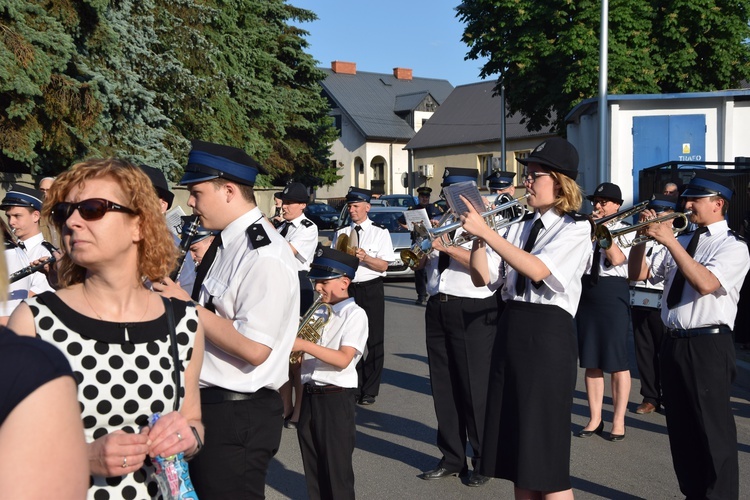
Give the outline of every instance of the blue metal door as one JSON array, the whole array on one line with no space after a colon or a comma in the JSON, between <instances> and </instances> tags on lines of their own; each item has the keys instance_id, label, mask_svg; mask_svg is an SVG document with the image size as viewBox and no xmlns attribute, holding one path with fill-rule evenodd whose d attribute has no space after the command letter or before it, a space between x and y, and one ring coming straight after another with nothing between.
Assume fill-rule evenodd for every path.
<instances>
[{"instance_id":1,"label":"blue metal door","mask_svg":"<svg viewBox=\"0 0 750 500\"><path fill-rule=\"evenodd\" d=\"M706 127L704 114L692 115L637 116L633 118L633 171L634 201L640 201L639 180L639 171L645 168L669 161L705 161L705 145Z\"/></svg>"}]
</instances>

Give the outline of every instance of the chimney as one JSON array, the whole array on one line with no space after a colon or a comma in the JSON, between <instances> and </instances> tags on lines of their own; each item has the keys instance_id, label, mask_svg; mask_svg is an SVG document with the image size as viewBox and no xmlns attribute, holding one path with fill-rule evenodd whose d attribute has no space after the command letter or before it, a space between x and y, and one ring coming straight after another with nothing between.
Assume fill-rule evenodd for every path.
<instances>
[{"instance_id":1,"label":"chimney","mask_svg":"<svg viewBox=\"0 0 750 500\"><path fill-rule=\"evenodd\" d=\"M404 68L398 68L398 67L393 69L393 74L397 79L402 80L412 80L412 69Z\"/></svg>"},{"instance_id":2,"label":"chimney","mask_svg":"<svg viewBox=\"0 0 750 500\"><path fill-rule=\"evenodd\" d=\"M332 69L334 73L341 74L347 74L356 75L356 63L351 62L339 61L332 61L331 65L331 69Z\"/></svg>"}]
</instances>

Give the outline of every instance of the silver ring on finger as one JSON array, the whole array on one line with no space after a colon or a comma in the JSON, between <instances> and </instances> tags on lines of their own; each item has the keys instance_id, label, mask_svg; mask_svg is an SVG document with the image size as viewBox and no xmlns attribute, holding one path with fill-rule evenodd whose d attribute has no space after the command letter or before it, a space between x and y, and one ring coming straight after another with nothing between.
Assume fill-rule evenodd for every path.
<instances>
[{"instance_id":1,"label":"silver ring on finger","mask_svg":"<svg viewBox=\"0 0 750 500\"><path fill-rule=\"evenodd\" d=\"M182 441L183 438L180 432L177 432L176 434L177 436L179 441Z\"/></svg>"},{"instance_id":2,"label":"silver ring on finger","mask_svg":"<svg viewBox=\"0 0 750 500\"><path fill-rule=\"evenodd\" d=\"M121 466L122 468L126 468L128 467L127 462L127 457L125 456L123 456L123 461Z\"/></svg>"}]
</instances>

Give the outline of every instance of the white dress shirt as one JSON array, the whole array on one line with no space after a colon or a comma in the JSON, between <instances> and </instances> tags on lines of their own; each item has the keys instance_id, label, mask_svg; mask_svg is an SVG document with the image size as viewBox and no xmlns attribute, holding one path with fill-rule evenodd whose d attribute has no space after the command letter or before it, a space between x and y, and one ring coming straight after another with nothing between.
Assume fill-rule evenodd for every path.
<instances>
[{"instance_id":1,"label":"white dress shirt","mask_svg":"<svg viewBox=\"0 0 750 500\"><path fill-rule=\"evenodd\" d=\"M427 293L431 296L441 293L461 297L482 299L493 295L501 283L497 279L497 274L501 261L500 256L487 245L488 266L491 271L491 278L489 286L476 287L472 282L469 270L455 259L451 258L448 266L441 274L438 268L440 252L434 251L429 254L425 269L427 274ZM473 243L470 241L461 246L462 249L470 250ZM459 228L456 232L456 236L464 233L463 229Z\"/></svg>"},{"instance_id":2,"label":"white dress shirt","mask_svg":"<svg viewBox=\"0 0 750 500\"><path fill-rule=\"evenodd\" d=\"M388 230L373 224L371 220L368 218L360 224L361 229L358 234L359 242L359 248L363 248L369 256L378 258L390 263L397 259L396 258ZM386 276L386 271L378 272L361 263L357 269L353 282L358 283L369 281L376 278ZM349 236L357 224L353 223L350 226L337 231L333 238L331 246L335 248L339 236L343 234Z\"/></svg>"},{"instance_id":3,"label":"white dress shirt","mask_svg":"<svg viewBox=\"0 0 750 500\"><path fill-rule=\"evenodd\" d=\"M217 250L217 255L201 287L200 303L205 305L210 297L219 317L232 319L234 328L241 334L272 349L271 355L261 364L254 366L221 350L207 340L203 367L200 376L201 387L216 386L243 393L251 393L263 388L276 390L288 380L289 358L298 327L299 284L296 261L287 243L256 207L231 223L221 232L222 244ZM256 249L245 230L253 224L261 224L271 242Z\"/></svg>"},{"instance_id":4,"label":"white dress shirt","mask_svg":"<svg viewBox=\"0 0 750 500\"><path fill-rule=\"evenodd\" d=\"M48 291L55 291L50 285L46 276L41 272L36 272L9 285L7 302L0 302L0 317L9 316L20 303L24 299L32 294L36 295ZM33 261L51 256L50 252L41 244L44 240L44 236L40 233L23 241L25 250L18 247L6 250L4 254L8 273L11 274L30 265Z\"/></svg>"},{"instance_id":5,"label":"white dress shirt","mask_svg":"<svg viewBox=\"0 0 750 500\"><path fill-rule=\"evenodd\" d=\"M610 265L604 249L598 249L601 253L599 264L599 277L620 277L628 279L628 265L627 261L631 248L629 247L619 247L625 257L625 261L622 264L615 266ZM591 274L594 252L596 248L596 243L592 243L592 252L586 266L585 274ZM606 227L612 231L630 226L620 221ZM620 237L627 242L632 241L635 233L626 233ZM613 246L617 244L617 239L614 239Z\"/></svg>"},{"instance_id":6,"label":"white dress shirt","mask_svg":"<svg viewBox=\"0 0 750 500\"><path fill-rule=\"evenodd\" d=\"M289 227L284 237L296 250L297 267L298 271L309 271L318 243L318 227L303 214L290 221L286 221L277 229L280 233L286 224Z\"/></svg>"},{"instance_id":7,"label":"white dress shirt","mask_svg":"<svg viewBox=\"0 0 750 500\"><path fill-rule=\"evenodd\" d=\"M581 278L592 254L591 237L591 223L587 220L575 220L567 215L559 215L551 208L541 218L543 226L530 253L540 259L550 271L550 275L543 280L539 288L528 282L523 296L517 296L515 286L518 273L511 267L507 266L507 274L502 290L502 296L505 301L514 300L532 303L555 305L568 312L571 316L575 316L580 298L582 288ZM537 212L533 219L511 226L507 240L519 248L523 248L535 220L540 217Z\"/></svg>"},{"instance_id":8,"label":"white dress shirt","mask_svg":"<svg viewBox=\"0 0 750 500\"><path fill-rule=\"evenodd\" d=\"M726 221L722 220L708 226L708 231L700 237L695 253L694 260L706 267L722 285L711 294L700 295L686 279L683 291L683 300L673 309L668 308L666 302L677 268L676 264L670 252L664 247L653 257L650 270L654 282L664 281L664 298L662 302L661 319L668 328L689 329L723 324L733 328L736 315L740 289L746 274L750 268L750 257L747 244L736 237L729 229ZM680 244L686 248L693 234L686 234L678 237Z\"/></svg>"},{"instance_id":9,"label":"white dress shirt","mask_svg":"<svg viewBox=\"0 0 750 500\"><path fill-rule=\"evenodd\" d=\"M301 374L302 384L325 385L329 384L346 388L356 388L358 384L358 378L356 366L364 351L368 335L368 319L364 309L357 305L352 297L331 306L333 313L324 327L321 338L318 344L331 349L338 350L343 346L348 346L356 349L356 354L347 367L343 369L339 369L308 354L304 355L302 363Z\"/></svg>"}]
</instances>

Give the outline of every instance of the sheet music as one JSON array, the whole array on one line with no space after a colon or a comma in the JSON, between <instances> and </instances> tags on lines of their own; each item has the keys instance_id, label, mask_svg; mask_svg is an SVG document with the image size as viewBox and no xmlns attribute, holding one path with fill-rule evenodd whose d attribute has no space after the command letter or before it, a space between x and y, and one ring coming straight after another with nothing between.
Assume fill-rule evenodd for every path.
<instances>
[{"instance_id":1,"label":"sheet music","mask_svg":"<svg viewBox=\"0 0 750 500\"><path fill-rule=\"evenodd\" d=\"M186 215L184 211L181 206L177 205L166 213L166 220L170 231L175 236L179 237L181 233L182 223L182 216Z\"/></svg>"},{"instance_id":2,"label":"sheet music","mask_svg":"<svg viewBox=\"0 0 750 500\"><path fill-rule=\"evenodd\" d=\"M403 212L406 222L407 227L409 231L414 231L414 223L420 223L423 227L428 229L432 227L425 208L420 209L407 210Z\"/></svg>"},{"instance_id":3,"label":"sheet music","mask_svg":"<svg viewBox=\"0 0 750 500\"><path fill-rule=\"evenodd\" d=\"M475 182L473 181L466 181L453 184L442 189L447 202L451 209L457 214L462 214L468 211L466 204L458 196L462 195L467 199L478 213L483 213L487 211L482 197Z\"/></svg>"}]
</instances>

